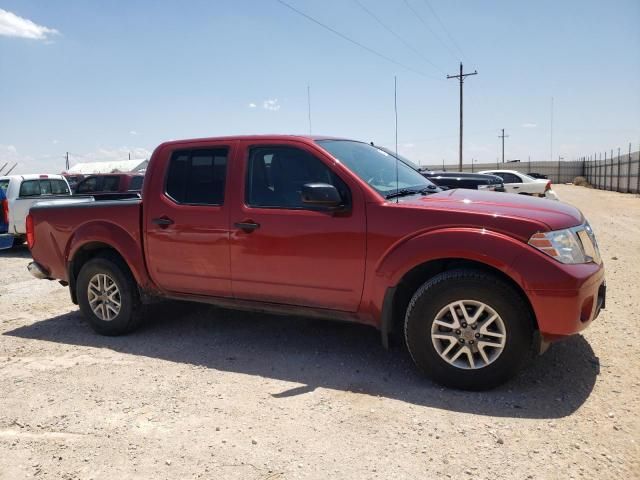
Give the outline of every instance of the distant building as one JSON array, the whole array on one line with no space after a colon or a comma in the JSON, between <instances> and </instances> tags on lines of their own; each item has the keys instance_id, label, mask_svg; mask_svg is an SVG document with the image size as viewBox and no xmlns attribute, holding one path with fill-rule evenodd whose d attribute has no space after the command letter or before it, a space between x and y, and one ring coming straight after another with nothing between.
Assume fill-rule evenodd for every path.
<instances>
[{"instance_id":1,"label":"distant building","mask_svg":"<svg viewBox=\"0 0 640 480\"><path fill-rule=\"evenodd\" d=\"M68 169L65 173L70 174L79 174L86 175L103 173L135 172L144 173L150 160L142 160L138 159L136 160L108 161L102 162L95 162L79 163Z\"/></svg>"}]
</instances>

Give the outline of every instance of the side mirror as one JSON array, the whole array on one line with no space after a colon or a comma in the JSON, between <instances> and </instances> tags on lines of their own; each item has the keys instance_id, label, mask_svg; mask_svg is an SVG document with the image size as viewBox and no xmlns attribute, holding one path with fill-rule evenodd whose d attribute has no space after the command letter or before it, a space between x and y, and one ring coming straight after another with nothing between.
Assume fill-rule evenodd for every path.
<instances>
[{"instance_id":1,"label":"side mirror","mask_svg":"<svg viewBox=\"0 0 640 480\"><path fill-rule=\"evenodd\" d=\"M309 183L302 186L301 197L302 201L306 206L313 207L324 210L332 210L337 208L343 204L342 199L335 186L324 183Z\"/></svg>"}]
</instances>

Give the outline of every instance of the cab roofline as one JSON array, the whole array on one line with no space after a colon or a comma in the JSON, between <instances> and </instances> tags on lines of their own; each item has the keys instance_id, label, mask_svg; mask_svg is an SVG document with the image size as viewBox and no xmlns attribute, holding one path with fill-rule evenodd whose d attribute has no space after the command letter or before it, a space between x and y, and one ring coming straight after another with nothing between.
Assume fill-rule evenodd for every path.
<instances>
[{"instance_id":1,"label":"cab roofline","mask_svg":"<svg viewBox=\"0 0 640 480\"><path fill-rule=\"evenodd\" d=\"M247 141L271 141L275 140L290 141L302 141L311 143L320 140L331 140L354 141L360 141L353 139L322 135L298 135L276 134L263 134L259 135L240 135L213 137L208 137L185 139L170 140L162 143L162 146L167 146L194 143L204 143L210 141L234 141L238 140Z\"/></svg>"}]
</instances>

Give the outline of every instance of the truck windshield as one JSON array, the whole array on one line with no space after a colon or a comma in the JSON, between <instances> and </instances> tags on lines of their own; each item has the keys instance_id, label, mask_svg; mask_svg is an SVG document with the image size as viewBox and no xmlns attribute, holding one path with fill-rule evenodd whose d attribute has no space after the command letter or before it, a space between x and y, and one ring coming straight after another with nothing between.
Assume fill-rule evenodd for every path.
<instances>
[{"instance_id":1,"label":"truck windshield","mask_svg":"<svg viewBox=\"0 0 640 480\"><path fill-rule=\"evenodd\" d=\"M397 161L395 157L379 148L365 143L348 140L316 140L318 144L336 158L384 197L396 196L402 193L416 193L426 191L433 191L437 188L416 170L402 161Z\"/></svg>"}]
</instances>

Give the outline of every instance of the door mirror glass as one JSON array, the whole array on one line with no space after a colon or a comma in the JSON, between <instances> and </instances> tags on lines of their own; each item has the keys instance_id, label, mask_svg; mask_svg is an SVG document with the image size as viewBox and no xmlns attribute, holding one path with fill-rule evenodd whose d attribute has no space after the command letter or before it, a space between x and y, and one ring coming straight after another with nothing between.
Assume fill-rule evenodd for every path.
<instances>
[{"instance_id":1,"label":"door mirror glass","mask_svg":"<svg viewBox=\"0 0 640 480\"><path fill-rule=\"evenodd\" d=\"M332 185L324 183L307 183L302 186L301 197L303 204L312 207L318 207L322 209L334 209L338 207L342 204L342 200L336 188Z\"/></svg>"}]
</instances>

